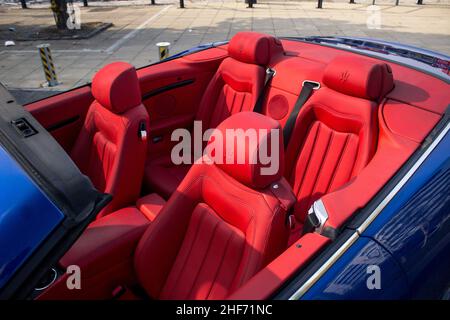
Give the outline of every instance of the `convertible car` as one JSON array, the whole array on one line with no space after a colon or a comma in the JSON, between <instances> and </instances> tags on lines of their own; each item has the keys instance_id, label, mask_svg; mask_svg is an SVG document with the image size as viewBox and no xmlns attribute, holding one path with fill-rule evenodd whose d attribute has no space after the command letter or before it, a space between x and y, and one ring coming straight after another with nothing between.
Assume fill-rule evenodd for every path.
<instances>
[{"instance_id":1,"label":"convertible car","mask_svg":"<svg viewBox=\"0 0 450 320\"><path fill-rule=\"evenodd\" d=\"M127 62L113 62L97 72L92 83L21 107L4 88L0 87L0 299L64 299L129 300L162 299L448 299L450 292L450 81L448 56L398 44L365 39L316 37L280 38L254 32L239 32L228 42L203 45L137 70ZM180 130L195 137L182 152L183 162L174 161L174 150L180 141L175 138ZM257 156L263 149L279 163L273 171ZM220 155L218 149L232 141L238 146ZM260 135L255 143L249 143L248 131L254 130ZM196 144L195 135L211 134ZM228 130L244 133L229 137ZM216 161L202 161L213 155Z\"/></svg>"}]
</instances>

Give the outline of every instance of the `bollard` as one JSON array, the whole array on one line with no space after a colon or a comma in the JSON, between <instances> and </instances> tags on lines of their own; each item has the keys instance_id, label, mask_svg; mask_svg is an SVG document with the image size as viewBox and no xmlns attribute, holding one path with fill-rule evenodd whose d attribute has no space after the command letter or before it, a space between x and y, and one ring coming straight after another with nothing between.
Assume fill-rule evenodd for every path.
<instances>
[{"instance_id":1,"label":"bollard","mask_svg":"<svg viewBox=\"0 0 450 320\"><path fill-rule=\"evenodd\" d=\"M398 6L399 4L399 0L396 0L396 1L395 5Z\"/></svg>"},{"instance_id":2,"label":"bollard","mask_svg":"<svg viewBox=\"0 0 450 320\"><path fill-rule=\"evenodd\" d=\"M247 8L253 8L253 4L256 3L254 0L247 0L244 2L248 4Z\"/></svg>"},{"instance_id":3,"label":"bollard","mask_svg":"<svg viewBox=\"0 0 450 320\"><path fill-rule=\"evenodd\" d=\"M58 85L55 68L53 62L50 49L50 45L48 44L43 44L37 46L40 56L45 76L46 79L48 83L48 86L51 87Z\"/></svg>"},{"instance_id":4,"label":"bollard","mask_svg":"<svg viewBox=\"0 0 450 320\"><path fill-rule=\"evenodd\" d=\"M185 8L184 4L184 0L180 0L180 8Z\"/></svg>"},{"instance_id":5,"label":"bollard","mask_svg":"<svg viewBox=\"0 0 450 320\"><path fill-rule=\"evenodd\" d=\"M20 0L22 9L27 9L28 8L26 2L26 0Z\"/></svg>"},{"instance_id":6,"label":"bollard","mask_svg":"<svg viewBox=\"0 0 450 320\"><path fill-rule=\"evenodd\" d=\"M155 5L155 0L151 0L151 5Z\"/></svg>"},{"instance_id":7,"label":"bollard","mask_svg":"<svg viewBox=\"0 0 450 320\"><path fill-rule=\"evenodd\" d=\"M88 0L83 0L83 5L84 7L88 7Z\"/></svg>"},{"instance_id":8,"label":"bollard","mask_svg":"<svg viewBox=\"0 0 450 320\"><path fill-rule=\"evenodd\" d=\"M354 0L350 0L349 4L350 3L351 4L355 4L355 1Z\"/></svg>"},{"instance_id":9,"label":"bollard","mask_svg":"<svg viewBox=\"0 0 450 320\"><path fill-rule=\"evenodd\" d=\"M317 8L322 8L322 4L323 0L318 0Z\"/></svg>"},{"instance_id":10,"label":"bollard","mask_svg":"<svg viewBox=\"0 0 450 320\"><path fill-rule=\"evenodd\" d=\"M423 0L417 0L417 5L423 5Z\"/></svg>"},{"instance_id":11,"label":"bollard","mask_svg":"<svg viewBox=\"0 0 450 320\"><path fill-rule=\"evenodd\" d=\"M155 45L158 47L159 53L159 57L160 61L165 59L169 57L169 49L170 43L168 42L160 42Z\"/></svg>"}]
</instances>

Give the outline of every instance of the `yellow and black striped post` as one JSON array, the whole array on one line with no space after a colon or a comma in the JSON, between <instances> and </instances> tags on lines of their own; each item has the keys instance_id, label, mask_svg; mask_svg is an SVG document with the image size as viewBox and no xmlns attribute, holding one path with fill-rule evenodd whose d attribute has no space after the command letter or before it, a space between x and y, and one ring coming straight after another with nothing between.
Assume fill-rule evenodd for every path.
<instances>
[{"instance_id":1,"label":"yellow and black striped post","mask_svg":"<svg viewBox=\"0 0 450 320\"><path fill-rule=\"evenodd\" d=\"M42 44L37 46L40 56L45 76L46 79L50 87L58 85L55 68L53 62L51 54L50 45L48 44Z\"/></svg>"},{"instance_id":2,"label":"yellow and black striped post","mask_svg":"<svg viewBox=\"0 0 450 320\"><path fill-rule=\"evenodd\" d=\"M169 51L170 43L168 42L160 42L155 45L158 47L159 53L159 59L161 60L165 59L169 57Z\"/></svg>"}]
</instances>

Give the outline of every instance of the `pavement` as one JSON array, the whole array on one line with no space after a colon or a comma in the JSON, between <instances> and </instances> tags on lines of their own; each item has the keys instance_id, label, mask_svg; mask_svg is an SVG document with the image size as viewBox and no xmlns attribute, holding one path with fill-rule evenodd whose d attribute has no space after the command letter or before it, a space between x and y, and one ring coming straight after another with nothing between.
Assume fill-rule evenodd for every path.
<instances>
[{"instance_id":1,"label":"pavement","mask_svg":"<svg viewBox=\"0 0 450 320\"><path fill-rule=\"evenodd\" d=\"M170 54L176 53L203 43L230 39L237 32L243 30L259 31L280 36L337 35L367 37L399 42L433 50L450 55L450 4L448 0L424 1L425 5L419 6L411 0L401 0L399 6L394 5L394 0L376 1L377 8L371 7L372 1L356 0L357 4L350 4L346 1L324 1L323 9L316 9L317 1L269 1L259 0L253 9L247 8L243 1L227 0L193 1L185 0L186 9L178 8L179 1L165 0L156 0L157 5L149 5L150 0L91 2L88 8L80 6L82 23L95 21L112 22L113 26L90 39L45 41L50 43L60 85L52 88L43 88L44 76L36 47L44 41L19 41L12 47L6 47L0 42L0 80L23 103L57 92L66 90L90 82L93 74L106 64L120 60L129 62L139 67L158 61L157 42L166 41L171 43ZM0 29L14 26L53 25L54 21L47 2L29 4L30 9L22 10L18 5L0 4Z\"/></svg>"}]
</instances>

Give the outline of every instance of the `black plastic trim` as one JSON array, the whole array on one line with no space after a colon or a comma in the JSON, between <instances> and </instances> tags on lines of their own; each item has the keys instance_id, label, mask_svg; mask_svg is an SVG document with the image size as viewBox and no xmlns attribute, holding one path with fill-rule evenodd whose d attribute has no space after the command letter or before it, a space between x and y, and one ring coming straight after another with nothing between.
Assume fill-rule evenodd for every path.
<instances>
[{"instance_id":1,"label":"black plastic trim","mask_svg":"<svg viewBox=\"0 0 450 320\"><path fill-rule=\"evenodd\" d=\"M110 195L104 194L95 189L90 180L82 174L64 150L33 116L20 105L16 103L6 89L0 84L0 143L5 149L17 162L27 174L60 210L66 216L63 220L32 255L0 290L0 299L22 299L28 296L38 282L49 268L55 264L97 214L111 199ZM15 128L11 122L16 119L25 119L38 133L24 138Z\"/></svg>"},{"instance_id":2,"label":"black plastic trim","mask_svg":"<svg viewBox=\"0 0 450 320\"><path fill-rule=\"evenodd\" d=\"M188 80L184 80L177 82L158 88L155 89L147 93L142 96L142 100L144 101L152 97L168 91L176 89L182 87L187 86L194 83L196 79L186 79Z\"/></svg>"}]
</instances>

